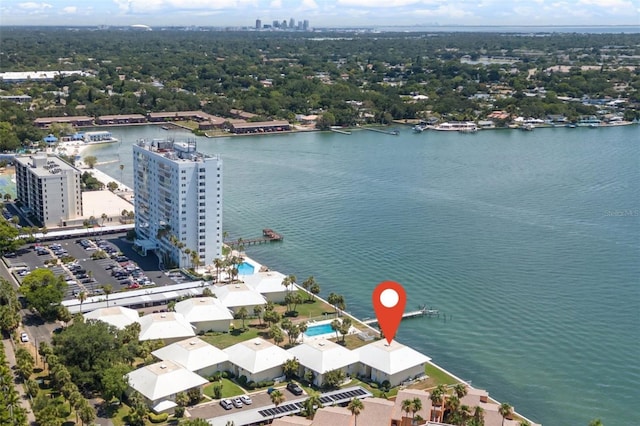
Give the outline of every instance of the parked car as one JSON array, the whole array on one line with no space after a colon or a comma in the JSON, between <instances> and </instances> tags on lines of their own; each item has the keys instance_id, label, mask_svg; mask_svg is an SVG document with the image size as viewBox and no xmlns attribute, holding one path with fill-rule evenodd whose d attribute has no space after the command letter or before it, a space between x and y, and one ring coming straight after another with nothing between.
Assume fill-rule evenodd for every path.
<instances>
[{"instance_id":1,"label":"parked car","mask_svg":"<svg viewBox=\"0 0 640 426\"><path fill-rule=\"evenodd\" d=\"M20 336L20 338L21 342L25 343L29 342L29 337L27 333L26 332L22 332Z\"/></svg>"},{"instance_id":2,"label":"parked car","mask_svg":"<svg viewBox=\"0 0 640 426\"><path fill-rule=\"evenodd\" d=\"M247 405L251 405L252 403L252 399L247 395L241 395L240 398L243 404Z\"/></svg>"},{"instance_id":3,"label":"parked car","mask_svg":"<svg viewBox=\"0 0 640 426\"><path fill-rule=\"evenodd\" d=\"M230 410L233 408L233 404L230 400L226 399L222 399L220 402L220 405L226 410Z\"/></svg>"},{"instance_id":4,"label":"parked car","mask_svg":"<svg viewBox=\"0 0 640 426\"><path fill-rule=\"evenodd\" d=\"M234 398L232 401L233 405L237 408L242 408L243 404L241 399L239 398Z\"/></svg>"},{"instance_id":5,"label":"parked car","mask_svg":"<svg viewBox=\"0 0 640 426\"><path fill-rule=\"evenodd\" d=\"M303 391L302 388L295 383L291 382L289 382L286 387L286 389L290 391L292 393L297 396L302 395Z\"/></svg>"}]
</instances>

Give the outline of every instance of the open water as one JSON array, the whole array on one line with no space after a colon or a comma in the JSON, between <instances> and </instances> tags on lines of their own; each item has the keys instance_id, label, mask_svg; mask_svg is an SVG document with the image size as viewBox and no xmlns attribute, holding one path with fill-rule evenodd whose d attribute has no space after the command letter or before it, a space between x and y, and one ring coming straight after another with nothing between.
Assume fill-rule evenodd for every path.
<instances>
[{"instance_id":1,"label":"open water","mask_svg":"<svg viewBox=\"0 0 640 426\"><path fill-rule=\"evenodd\" d=\"M640 364L640 126L592 129L537 129L532 132L506 131L482 131L472 135L442 132L413 133L406 127L398 137L361 130L349 136L332 133L316 133L198 140L198 150L224 155L224 227L232 237L257 237L266 226L284 234L284 243L247 248L248 255L273 268L302 279L314 274L326 296L331 291L345 295L349 311L360 318L372 316L371 291L378 282L391 279L403 284L408 294L408 310L424 304L445 313L438 318L422 318L403 321L397 339L432 357L433 361L531 418L548 426L585 425L598 416L606 426L640 425ZM132 185L131 144L137 139L181 134L147 126L112 129L122 144L91 148L100 161L114 161L99 168Z\"/></svg>"}]
</instances>

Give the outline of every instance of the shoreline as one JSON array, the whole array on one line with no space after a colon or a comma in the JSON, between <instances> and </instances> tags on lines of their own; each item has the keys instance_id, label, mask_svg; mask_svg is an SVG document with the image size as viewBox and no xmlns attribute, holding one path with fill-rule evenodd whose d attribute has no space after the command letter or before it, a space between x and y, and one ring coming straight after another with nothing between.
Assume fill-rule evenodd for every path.
<instances>
[{"instance_id":1,"label":"shoreline","mask_svg":"<svg viewBox=\"0 0 640 426\"><path fill-rule=\"evenodd\" d=\"M489 390L472 387L471 381L465 380L452 373L443 367L435 363L428 354L423 354L431 359L426 363L441 371L451 377L458 382L464 384L470 388L475 389L484 390L489 394ZM361 320L348 312L340 310L340 315L348 316L349 318L358 323L358 325L373 331L378 338L381 332L368 324L366 324ZM329 302L319 295L314 295L296 283L292 283L298 290L310 295L329 306L333 306ZM266 267L270 271L275 271L245 254L243 254L244 261L249 263L254 266L259 266L258 270L262 267ZM521 414L512 406L514 415L522 419L527 421L532 425L542 426L540 424L535 422ZM499 405L502 403L489 395L488 394L488 399L493 403ZM417 350L408 344L400 343L402 344L417 351ZM276 271L282 273L281 271ZM410 387L405 388L410 389Z\"/></svg>"}]
</instances>

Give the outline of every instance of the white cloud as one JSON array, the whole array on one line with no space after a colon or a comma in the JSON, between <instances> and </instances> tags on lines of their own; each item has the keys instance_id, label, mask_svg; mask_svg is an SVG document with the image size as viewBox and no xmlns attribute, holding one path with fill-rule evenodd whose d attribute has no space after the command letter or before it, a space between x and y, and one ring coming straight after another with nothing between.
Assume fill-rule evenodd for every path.
<instances>
[{"instance_id":1,"label":"white cloud","mask_svg":"<svg viewBox=\"0 0 640 426\"><path fill-rule=\"evenodd\" d=\"M318 6L315 0L302 0L299 10L303 11L305 10L318 9Z\"/></svg>"},{"instance_id":2,"label":"white cloud","mask_svg":"<svg viewBox=\"0 0 640 426\"><path fill-rule=\"evenodd\" d=\"M422 2L419 0L338 0L337 4L341 6L361 7L372 8L382 8L399 7L411 5Z\"/></svg>"},{"instance_id":3,"label":"white cloud","mask_svg":"<svg viewBox=\"0 0 640 426\"><path fill-rule=\"evenodd\" d=\"M49 9L53 7L52 5L47 3L26 2L24 3L20 3L19 2L18 7L25 10L36 11L43 11L47 9Z\"/></svg>"},{"instance_id":4,"label":"white cloud","mask_svg":"<svg viewBox=\"0 0 640 426\"><path fill-rule=\"evenodd\" d=\"M77 12L78 11L76 6L67 6L62 9L62 12L66 14L76 14Z\"/></svg>"},{"instance_id":5,"label":"white cloud","mask_svg":"<svg viewBox=\"0 0 640 426\"><path fill-rule=\"evenodd\" d=\"M274 9L278 9L282 8L282 0L274 0L270 2L269 8Z\"/></svg>"},{"instance_id":6,"label":"white cloud","mask_svg":"<svg viewBox=\"0 0 640 426\"><path fill-rule=\"evenodd\" d=\"M258 0L162 0L112 0L117 4L119 9L124 12L135 13L145 13L159 11L200 10L207 10L238 9L247 6L253 6L257 7Z\"/></svg>"}]
</instances>

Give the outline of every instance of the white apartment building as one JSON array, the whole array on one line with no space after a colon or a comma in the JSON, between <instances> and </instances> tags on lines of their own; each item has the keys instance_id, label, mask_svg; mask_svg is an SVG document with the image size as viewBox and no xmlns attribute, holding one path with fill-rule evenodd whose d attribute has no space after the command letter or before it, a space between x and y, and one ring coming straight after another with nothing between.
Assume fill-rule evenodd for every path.
<instances>
[{"instance_id":1,"label":"white apartment building","mask_svg":"<svg viewBox=\"0 0 640 426\"><path fill-rule=\"evenodd\" d=\"M177 142L170 140L142 140L133 146L133 155L135 203L136 218L135 227L137 235L136 245L145 255L148 250L155 250L166 265L172 264L182 267L194 266L193 255L188 253L197 253L196 257L200 265L208 264L221 255L222 249L222 159L218 156L212 156L197 152L195 141Z\"/></svg>"},{"instance_id":2,"label":"white apartment building","mask_svg":"<svg viewBox=\"0 0 640 426\"><path fill-rule=\"evenodd\" d=\"M16 156L15 161L17 196L26 211L33 214L42 225L49 227L66 226L68 222L83 217L83 210L81 188L81 171L55 156L47 156L43 153L32 156Z\"/></svg>"}]
</instances>

